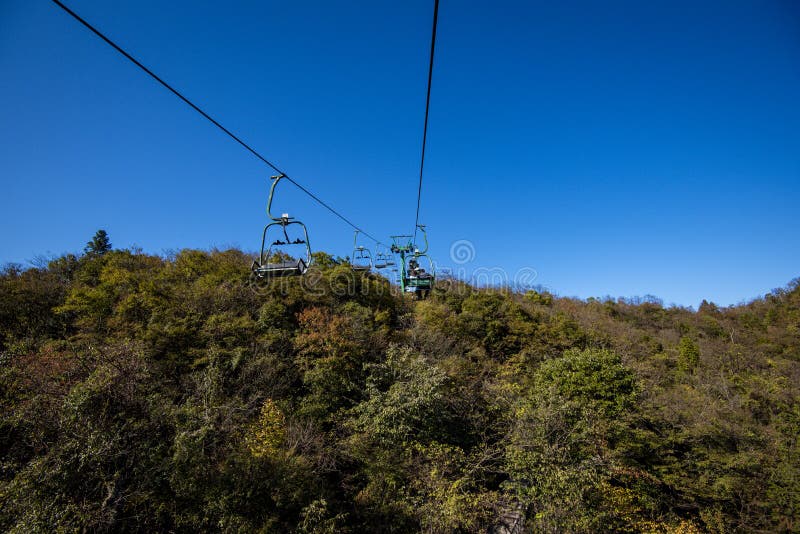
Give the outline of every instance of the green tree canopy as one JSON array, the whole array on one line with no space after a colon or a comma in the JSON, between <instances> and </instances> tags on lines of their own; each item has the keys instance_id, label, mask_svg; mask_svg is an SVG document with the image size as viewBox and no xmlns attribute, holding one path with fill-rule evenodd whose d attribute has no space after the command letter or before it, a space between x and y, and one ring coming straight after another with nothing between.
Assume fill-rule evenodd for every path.
<instances>
[{"instance_id":1,"label":"green tree canopy","mask_svg":"<svg viewBox=\"0 0 800 534\"><path fill-rule=\"evenodd\" d=\"M449 533L485 532L502 520L519 521L527 532L792 532L800 525L800 284L796 282L749 303L729 307L705 306L700 311L664 305L656 299L574 299L543 293L479 288L454 280L438 284L427 301L412 302L375 273L354 273L350 267L319 252L313 273L255 289L247 283L252 256L239 250L184 250L165 257L111 248L107 234L98 232L82 257L68 255L28 269L16 265L0 269L0 531L19 532L416 532Z\"/></svg>"}]
</instances>

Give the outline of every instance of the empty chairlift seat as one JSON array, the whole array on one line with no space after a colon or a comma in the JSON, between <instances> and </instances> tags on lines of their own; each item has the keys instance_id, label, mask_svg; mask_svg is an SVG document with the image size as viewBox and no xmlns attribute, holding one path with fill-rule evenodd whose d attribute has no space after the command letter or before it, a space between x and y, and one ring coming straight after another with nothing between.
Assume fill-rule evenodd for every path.
<instances>
[{"instance_id":1,"label":"empty chairlift seat","mask_svg":"<svg viewBox=\"0 0 800 534\"><path fill-rule=\"evenodd\" d=\"M305 274L312 261L311 251L307 228L304 224L285 213L278 217L271 215L271 207L276 185L284 175L271 177L273 181L270 191L267 209L267 213L272 221L265 226L262 236L261 248L258 259L254 261L251 268L253 277L262 281ZM288 247L299 247L303 252L304 257L296 259L284 252ZM302 230L302 237L297 237L293 240L289 238L288 228L297 227ZM277 232L284 237L276 239L266 248L267 236Z\"/></svg>"}]
</instances>

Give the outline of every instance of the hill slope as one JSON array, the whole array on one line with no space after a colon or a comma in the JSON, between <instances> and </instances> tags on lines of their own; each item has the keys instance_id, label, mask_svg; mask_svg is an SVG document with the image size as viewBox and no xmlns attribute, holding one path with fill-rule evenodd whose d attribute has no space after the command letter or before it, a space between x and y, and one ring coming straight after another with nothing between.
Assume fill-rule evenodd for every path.
<instances>
[{"instance_id":1,"label":"hill slope","mask_svg":"<svg viewBox=\"0 0 800 534\"><path fill-rule=\"evenodd\" d=\"M723 309L706 303L696 312L649 302L574 300L531 291L479 290L457 282L441 282L428 301L412 302L394 293L384 279L354 274L321 254L314 275L256 291L247 284L249 258L237 250L206 252L185 250L168 259L127 251L62 257L39 269L5 268L0 285L0 528L19 532L84 529L126 531L483 532L508 510L524 510L527 530L650 532L792 531L800 529L800 287L797 283L747 304Z\"/></svg>"}]
</instances>

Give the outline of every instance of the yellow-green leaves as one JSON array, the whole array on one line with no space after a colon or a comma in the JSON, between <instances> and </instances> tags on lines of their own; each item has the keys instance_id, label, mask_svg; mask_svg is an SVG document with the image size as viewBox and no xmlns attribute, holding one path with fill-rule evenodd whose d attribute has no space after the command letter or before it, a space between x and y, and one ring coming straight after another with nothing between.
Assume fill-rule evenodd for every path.
<instances>
[{"instance_id":1,"label":"yellow-green leaves","mask_svg":"<svg viewBox=\"0 0 800 534\"><path fill-rule=\"evenodd\" d=\"M258 457L273 456L277 454L283 444L286 437L286 424L284 415L272 399L267 399L262 406L257 419L250 427L245 437L245 443L248 449L253 456Z\"/></svg>"}]
</instances>

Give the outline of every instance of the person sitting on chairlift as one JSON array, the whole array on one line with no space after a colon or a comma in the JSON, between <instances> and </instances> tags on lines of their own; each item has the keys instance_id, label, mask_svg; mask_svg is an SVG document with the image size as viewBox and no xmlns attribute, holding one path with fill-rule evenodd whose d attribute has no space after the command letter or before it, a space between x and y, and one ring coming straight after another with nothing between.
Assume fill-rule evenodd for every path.
<instances>
[{"instance_id":1,"label":"person sitting on chairlift","mask_svg":"<svg viewBox=\"0 0 800 534\"><path fill-rule=\"evenodd\" d=\"M414 259L412 258L409 262L409 276L412 277L418 277L420 270L418 262Z\"/></svg>"},{"instance_id":2,"label":"person sitting on chairlift","mask_svg":"<svg viewBox=\"0 0 800 534\"><path fill-rule=\"evenodd\" d=\"M426 272L424 268L420 267L416 259L411 259L409 262L409 277L412 278L425 279L432 278L430 274Z\"/></svg>"}]
</instances>

